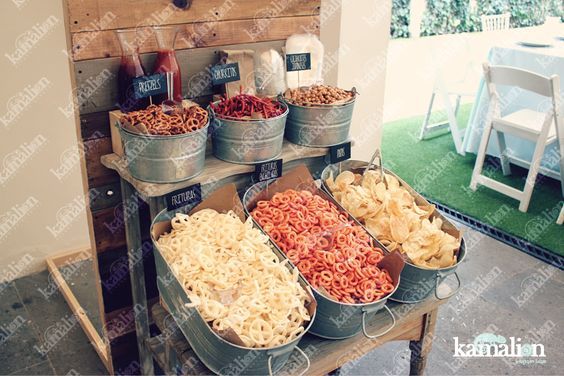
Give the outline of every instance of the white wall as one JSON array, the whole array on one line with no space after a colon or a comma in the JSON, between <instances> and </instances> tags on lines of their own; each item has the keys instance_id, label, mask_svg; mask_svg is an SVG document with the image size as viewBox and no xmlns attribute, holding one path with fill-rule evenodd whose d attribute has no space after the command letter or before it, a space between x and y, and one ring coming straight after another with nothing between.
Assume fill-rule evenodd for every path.
<instances>
[{"instance_id":1,"label":"white wall","mask_svg":"<svg viewBox=\"0 0 564 376\"><path fill-rule=\"evenodd\" d=\"M1 44L0 71L3 76L0 94L0 199L0 281L8 280L45 268L44 260L46 256L63 251L90 246L82 195L83 190L77 151L77 141L73 114L65 114L59 108L67 108L70 102L71 85L67 57L63 52L66 47L62 0L2 0L0 4Z\"/></svg>"},{"instance_id":2,"label":"white wall","mask_svg":"<svg viewBox=\"0 0 564 376\"><path fill-rule=\"evenodd\" d=\"M368 160L381 141L381 130L384 101L387 53L391 12L391 0L343 0L341 10L334 15L340 18L340 29L331 24L334 20L326 22L332 30L328 30L323 23L321 29L321 38L327 48L326 55L331 54L331 46L338 45L340 49L338 68L335 81L335 74L330 72L327 76L327 82L345 88L356 87L359 93L355 106L351 128L351 137L354 141L352 153L353 159ZM324 6L331 5L337 1L323 0L322 5L322 13ZM337 44L334 36L338 35Z\"/></svg>"}]
</instances>

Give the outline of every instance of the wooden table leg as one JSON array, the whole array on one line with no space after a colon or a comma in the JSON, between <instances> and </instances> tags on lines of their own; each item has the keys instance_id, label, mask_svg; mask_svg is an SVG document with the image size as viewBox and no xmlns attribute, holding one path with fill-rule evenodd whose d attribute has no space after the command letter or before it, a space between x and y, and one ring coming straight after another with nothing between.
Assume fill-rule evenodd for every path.
<instances>
[{"instance_id":1,"label":"wooden table leg","mask_svg":"<svg viewBox=\"0 0 564 376\"><path fill-rule=\"evenodd\" d=\"M132 298L134 307L141 307L138 312L135 312L135 324L139 356L142 367L142 375L154 375L153 363L153 359L146 342L150 338L149 325L148 309L145 286L145 280L143 260L143 255L138 206L138 196L135 192L131 184L121 178L121 186L123 205L127 212L124 213L126 238L132 294Z\"/></svg>"},{"instance_id":2,"label":"wooden table leg","mask_svg":"<svg viewBox=\"0 0 564 376\"><path fill-rule=\"evenodd\" d=\"M434 333L438 310L436 309L427 313L423 317L424 322L420 338L418 341L410 341L409 347L411 352L410 369L410 375L422 375L425 368L428 354L431 350L434 337Z\"/></svg>"}]
</instances>

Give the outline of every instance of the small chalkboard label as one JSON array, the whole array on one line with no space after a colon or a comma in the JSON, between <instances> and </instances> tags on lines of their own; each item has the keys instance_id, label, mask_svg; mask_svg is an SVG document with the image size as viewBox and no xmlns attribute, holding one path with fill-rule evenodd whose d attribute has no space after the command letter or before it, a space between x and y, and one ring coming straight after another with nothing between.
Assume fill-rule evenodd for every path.
<instances>
[{"instance_id":1,"label":"small chalkboard label","mask_svg":"<svg viewBox=\"0 0 564 376\"><path fill-rule=\"evenodd\" d=\"M230 64L216 65L211 67L211 71L212 85L218 85L226 83L240 80L240 74L239 67L238 63L228 63Z\"/></svg>"},{"instance_id":2,"label":"small chalkboard label","mask_svg":"<svg viewBox=\"0 0 564 376\"><path fill-rule=\"evenodd\" d=\"M198 203L202 200L201 191L201 186L199 183L183 189L177 190L167 194L165 198L167 210L174 210L184 206Z\"/></svg>"},{"instance_id":3,"label":"small chalkboard label","mask_svg":"<svg viewBox=\"0 0 564 376\"><path fill-rule=\"evenodd\" d=\"M301 53L297 54L286 54L286 70L289 72L295 71L310 70L311 68L311 53Z\"/></svg>"},{"instance_id":4,"label":"small chalkboard label","mask_svg":"<svg viewBox=\"0 0 564 376\"><path fill-rule=\"evenodd\" d=\"M351 158L351 142L350 141L337 145L331 146L329 151L330 163L333 164L341 162Z\"/></svg>"},{"instance_id":5,"label":"small chalkboard label","mask_svg":"<svg viewBox=\"0 0 564 376\"><path fill-rule=\"evenodd\" d=\"M144 98L155 95L167 93L167 82L166 75L162 74L156 74L149 76L144 76L138 77L133 79L134 93L136 99Z\"/></svg>"},{"instance_id":6,"label":"small chalkboard label","mask_svg":"<svg viewBox=\"0 0 564 376\"><path fill-rule=\"evenodd\" d=\"M280 177L282 174L282 169L283 161L284 160L280 159L259 163L255 165L255 171L253 177L255 182L259 182L276 178Z\"/></svg>"}]
</instances>

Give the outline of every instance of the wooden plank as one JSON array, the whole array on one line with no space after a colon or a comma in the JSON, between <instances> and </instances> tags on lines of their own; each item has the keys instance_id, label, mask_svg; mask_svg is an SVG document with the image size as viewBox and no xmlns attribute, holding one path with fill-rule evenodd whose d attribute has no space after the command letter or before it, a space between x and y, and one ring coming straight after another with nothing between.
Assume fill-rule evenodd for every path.
<instances>
[{"instance_id":1,"label":"wooden plank","mask_svg":"<svg viewBox=\"0 0 564 376\"><path fill-rule=\"evenodd\" d=\"M318 15L320 10L320 0L281 1L276 3L262 0L193 0L189 8L183 9L175 6L171 0L68 0L70 32L105 30L119 28L129 28L141 26L181 24L202 21L216 21L250 19L258 18Z\"/></svg>"},{"instance_id":2,"label":"wooden plank","mask_svg":"<svg viewBox=\"0 0 564 376\"><path fill-rule=\"evenodd\" d=\"M103 134L109 134L109 124L107 116L103 118L103 111L113 110L117 108L118 95L116 79L120 61L118 57L75 62L74 67L74 72L77 78L77 85L78 101L83 129L83 136L98 131ZM249 49L260 50L273 48L280 51L284 44L282 40L264 42L240 44L222 46L180 50L176 52L182 75L182 89L185 96L199 102L197 98L201 98L206 105L209 103L209 97L214 91L212 86L208 67L218 62L218 51L222 49ZM155 53L141 54L142 63L146 69L152 69L156 57ZM109 82L105 83L105 77L110 77ZM97 115L89 115L94 112Z\"/></svg>"},{"instance_id":3,"label":"wooden plank","mask_svg":"<svg viewBox=\"0 0 564 376\"><path fill-rule=\"evenodd\" d=\"M111 145L111 140L109 137L105 137L84 142L84 156L86 164L86 174L88 181L88 188L110 184L116 181L118 178L116 174L109 170L100 163L101 156L105 155L112 152Z\"/></svg>"},{"instance_id":4,"label":"wooden plank","mask_svg":"<svg viewBox=\"0 0 564 376\"><path fill-rule=\"evenodd\" d=\"M326 374L364 355L380 345L391 341L421 338L426 324L425 319L430 312L436 312L439 306L445 302L430 298L422 302L411 305L400 304L395 302L389 302L388 305L395 314L397 321L396 326L384 336L376 339L369 339L361 333L349 338L341 340L327 340L307 333L300 341L299 346L310 358L311 366L307 374L316 375ZM167 346L172 346L176 353L179 363L184 365L182 369L182 374L199 375L211 372L198 360L174 320L167 319L168 313L162 305L155 305L152 309L155 324L164 335ZM368 332L372 333L379 332L389 325L390 320L384 311L380 311L368 320ZM295 352L281 371L284 374L298 374L303 371L304 363L303 358ZM441 287L446 295L450 290L447 286Z\"/></svg>"},{"instance_id":5,"label":"wooden plank","mask_svg":"<svg viewBox=\"0 0 564 376\"><path fill-rule=\"evenodd\" d=\"M95 139L99 138L110 137L109 119L108 118L107 112L103 111L101 112L85 113L81 113L80 117L80 121L81 131L82 140L86 141Z\"/></svg>"},{"instance_id":6,"label":"wooden plank","mask_svg":"<svg viewBox=\"0 0 564 376\"><path fill-rule=\"evenodd\" d=\"M90 250L92 254L92 266L94 270L95 283L95 295L98 302L99 311L99 315L102 321L102 331L101 336L106 338L105 323L104 318L105 314L103 296L100 275L98 265L98 259L95 252L96 248L94 237L91 211L89 207L90 203L86 202L87 206L86 215L88 224L90 243ZM72 69L73 63L69 61L71 86L73 90L71 93L70 103L73 110L71 113L75 120L75 133L78 140L82 139L81 127L78 108L76 105L74 96L77 85L75 71ZM86 165L86 156L80 152L80 163L83 191L84 195L89 195L89 183ZM63 4L64 22L67 52L71 48L72 44L70 28L68 7ZM112 352L112 346L107 347L108 360L105 364L110 375L114 373L114 360Z\"/></svg>"},{"instance_id":7,"label":"wooden plank","mask_svg":"<svg viewBox=\"0 0 564 376\"><path fill-rule=\"evenodd\" d=\"M46 260L47 266L50 273L53 277L71 310L76 317L83 330L101 359L103 363L110 372L112 368L111 364L110 355L106 344L94 327L87 314L81 306L69 287L52 258L48 257ZM61 256L54 256L58 259L57 262L61 262ZM65 257L69 259L73 257L73 255L66 255ZM84 251L78 251L75 253L80 253Z\"/></svg>"},{"instance_id":8,"label":"wooden plank","mask_svg":"<svg viewBox=\"0 0 564 376\"><path fill-rule=\"evenodd\" d=\"M90 200L90 207L91 211L96 211L113 207L121 203L121 193L119 183L117 180L115 183L113 183L92 188L89 191L91 199Z\"/></svg>"},{"instance_id":9,"label":"wooden plank","mask_svg":"<svg viewBox=\"0 0 564 376\"><path fill-rule=\"evenodd\" d=\"M124 231L125 227L124 214L124 207L121 201L118 205L104 209L92 212L93 218L94 234L97 254L125 246L125 235ZM142 225L142 239L149 239L150 220L148 206L140 200L138 206L143 224ZM128 211L135 208L127 208Z\"/></svg>"},{"instance_id":10,"label":"wooden plank","mask_svg":"<svg viewBox=\"0 0 564 376\"><path fill-rule=\"evenodd\" d=\"M157 184L141 181L132 177L127 169L126 162L121 158L114 154L104 155L101 160L103 165L109 168L116 170L122 178L131 183L140 194L145 197L154 197L163 196L173 191L184 188L197 183L205 184L214 183L220 183L223 179L240 174L247 174L254 171L255 165L234 164L220 160L209 153L209 146L206 158L204 171L199 175L191 179L176 183L161 183ZM285 163L285 169L293 166L286 164L287 162L307 163L301 159L308 159L325 156L328 152L328 148L303 147L296 145L284 140L283 150L280 157Z\"/></svg>"},{"instance_id":11,"label":"wooden plank","mask_svg":"<svg viewBox=\"0 0 564 376\"><path fill-rule=\"evenodd\" d=\"M319 33L319 15L308 16L285 17L275 18L263 18L244 20L218 21L184 24L179 26L179 32L175 45L177 50L205 47L278 40L282 40L297 32L304 32ZM121 56L121 50L114 30L97 31L76 32L72 34L72 59L76 61ZM156 52L158 48L152 29L147 27L137 28L140 41L140 53ZM257 24L266 26L256 29Z\"/></svg>"},{"instance_id":12,"label":"wooden plank","mask_svg":"<svg viewBox=\"0 0 564 376\"><path fill-rule=\"evenodd\" d=\"M131 289L131 285L126 247L108 250L97 254L97 258L99 267L100 282L103 299L104 315L132 305ZM150 243L145 240L146 244L144 249L146 252L143 262L145 266L145 282L148 299L152 299L159 296L156 281L156 268Z\"/></svg>"}]
</instances>

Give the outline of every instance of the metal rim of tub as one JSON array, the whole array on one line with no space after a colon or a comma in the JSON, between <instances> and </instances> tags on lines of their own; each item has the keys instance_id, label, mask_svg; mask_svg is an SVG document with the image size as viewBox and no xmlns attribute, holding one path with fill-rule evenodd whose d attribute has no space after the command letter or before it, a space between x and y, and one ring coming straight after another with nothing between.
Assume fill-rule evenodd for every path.
<instances>
[{"instance_id":1,"label":"metal rim of tub","mask_svg":"<svg viewBox=\"0 0 564 376\"><path fill-rule=\"evenodd\" d=\"M277 249L279 253L283 255L293 267L297 269L300 275L306 282L311 289L313 291L320 296L336 304L351 307L359 307L362 313L361 326L362 331L365 336L370 339L378 338L386 334L394 328L396 324L396 319L394 314L386 305L387 301L396 291L400 284L401 277L398 275L398 282L392 291L384 297L376 301L368 303L350 303L340 302L326 295L322 294L314 287L294 264L289 259L271 238L272 245ZM372 335L368 334L366 328L366 315L377 312L384 307L392 321L392 324L382 332ZM251 214L246 204L249 192L253 191L253 187L258 187L261 185L268 185L276 179L256 183L250 186L245 192L243 200L243 208L247 215L251 217L254 224L264 233L270 238L270 236L254 218ZM359 333L358 332L349 336L343 337L331 337L318 334L311 330L307 331L319 337L334 340L349 338ZM331 195L328 196L335 201L341 210L344 210ZM345 211L354 221L358 223L357 219ZM369 236L375 239L363 226L362 228L367 232ZM384 302L381 308L376 306Z\"/></svg>"},{"instance_id":2,"label":"metal rim of tub","mask_svg":"<svg viewBox=\"0 0 564 376\"><path fill-rule=\"evenodd\" d=\"M234 118L233 119L229 118L223 118L215 113L213 109L212 104L214 105L222 101L220 100L214 101L208 105L207 110L210 115L210 119L224 120L243 124L251 122L264 121L276 120L281 118L287 116L289 112L289 106L285 101L277 99L275 102L282 104L285 109L283 113L275 117L266 118L258 119L250 119L242 120Z\"/></svg>"},{"instance_id":3,"label":"metal rim of tub","mask_svg":"<svg viewBox=\"0 0 564 376\"><path fill-rule=\"evenodd\" d=\"M291 343L296 342L292 350L296 349L306 359L306 369L299 375L302 376L309 370L311 362L307 355L298 345L305 334L308 333L315 319L317 313L316 310L308 323L304 328L304 332L293 340L287 343L281 344L274 347L266 348L255 348L238 345L228 341L217 334L205 320L204 320L210 332L221 342L239 349L246 351L265 351L268 356L267 362L268 366L269 376L273 376L272 367L272 358L278 354L275 353L284 353L288 351L285 347ZM156 223L162 221L164 217L168 220L172 220L173 214L179 211L169 211L165 208L153 218L150 228L151 240L156 251L158 252L168 268L171 268L158 247L157 240L152 236L153 232L153 227ZM285 259L285 255L269 237L270 244L273 253L278 256L277 253ZM305 283L305 288L312 288L308 281L300 272L300 276ZM207 364L205 357L201 357L196 353L198 357L209 369L213 371L212 367ZM261 227L256 224L253 219L253 222L264 235L268 236ZM203 319L200 313L196 307L186 308L192 309ZM289 262L292 268L298 270L296 266ZM176 276L173 271L174 278L178 280ZM195 348L192 349L196 352ZM292 271L288 269L290 273Z\"/></svg>"},{"instance_id":4,"label":"metal rim of tub","mask_svg":"<svg viewBox=\"0 0 564 376\"><path fill-rule=\"evenodd\" d=\"M305 109L327 109L329 110L335 108L345 107L354 104L356 100L356 94L354 94L352 98L348 101L344 103L338 104L314 104L310 106L307 106L296 104L288 100L282 95L279 96L279 102L283 102L283 103L287 104L287 107L292 106Z\"/></svg>"},{"instance_id":5,"label":"metal rim of tub","mask_svg":"<svg viewBox=\"0 0 564 376\"><path fill-rule=\"evenodd\" d=\"M159 140L169 140L177 138L184 138L201 133L207 132L207 130L210 124L210 120L208 117L208 121L205 126L197 130L185 133L173 135L158 135L146 134L136 133L126 129L126 128L122 127L119 121L116 121L115 125L119 130L127 133L130 135L136 136L142 138L152 139Z\"/></svg>"},{"instance_id":6,"label":"metal rim of tub","mask_svg":"<svg viewBox=\"0 0 564 376\"><path fill-rule=\"evenodd\" d=\"M457 294L461 287L461 281L456 269L458 266L464 259L466 255L465 245L463 237L461 237L461 244L459 248L459 254L463 247L462 255L453 266L435 269L423 267L415 265L405 258L404 259L405 264L411 267L428 271L436 271L434 294L438 300L445 300ZM439 286L450 274L454 274L458 285L448 294L444 296L439 296L438 291ZM335 166L338 164L328 164L323 170L321 174L321 183L324 190L333 197L331 191L325 182L328 175L331 170L331 166ZM355 160L349 160L341 163L352 164L357 164L357 166L351 169L365 168L368 162ZM421 299L408 301L395 298L389 298L392 300L401 303L405 303L409 304L416 303L423 301L428 297L428 295ZM396 177L397 175L384 167L384 172ZM357 221L365 230L369 232L365 225L361 221L357 220ZM386 252L390 253L386 246L384 246ZM416 193L421 196L420 194L411 188Z\"/></svg>"}]
</instances>

